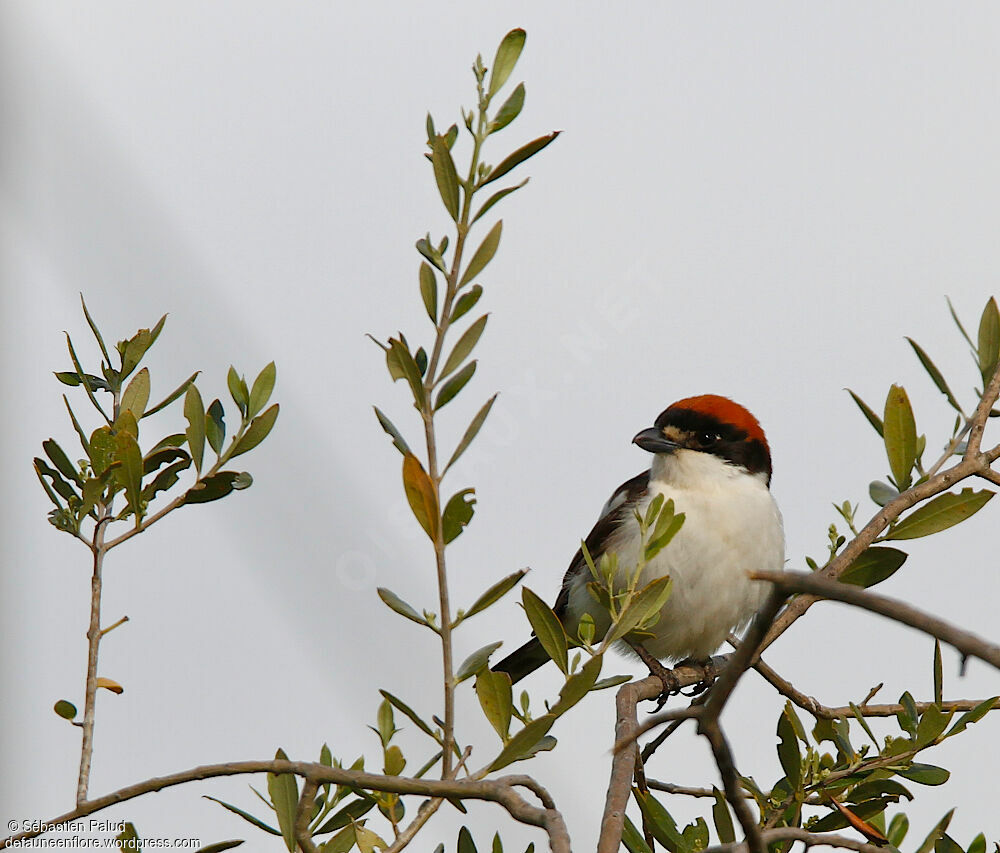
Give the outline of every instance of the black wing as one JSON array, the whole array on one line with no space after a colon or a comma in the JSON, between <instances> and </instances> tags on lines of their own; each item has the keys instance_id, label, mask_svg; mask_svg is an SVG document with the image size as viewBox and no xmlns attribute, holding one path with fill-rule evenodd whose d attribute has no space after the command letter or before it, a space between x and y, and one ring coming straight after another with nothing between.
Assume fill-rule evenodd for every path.
<instances>
[{"instance_id":1,"label":"black wing","mask_svg":"<svg viewBox=\"0 0 1000 853\"><path fill-rule=\"evenodd\" d=\"M623 520L633 511L633 507L647 490L649 481L649 471L647 470L625 482L615 491L605 506L606 512L597 522L584 541L588 551L595 563L605 551L612 536ZM564 577L562 587L553 608L556 615L563 619L568 601L569 583L580 571L589 572L581 549L577 550Z\"/></svg>"}]
</instances>

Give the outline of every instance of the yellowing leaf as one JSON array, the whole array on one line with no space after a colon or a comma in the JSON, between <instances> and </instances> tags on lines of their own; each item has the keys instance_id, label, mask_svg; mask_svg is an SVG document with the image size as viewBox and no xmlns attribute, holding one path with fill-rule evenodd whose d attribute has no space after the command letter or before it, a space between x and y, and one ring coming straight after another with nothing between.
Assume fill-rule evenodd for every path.
<instances>
[{"instance_id":1,"label":"yellowing leaf","mask_svg":"<svg viewBox=\"0 0 1000 853\"><path fill-rule=\"evenodd\" d=\"M116 694L122 694L124 689L119 683L109 678L103 677L97 677L97 688L104 688Z\"/></svg>"}]
</instances>

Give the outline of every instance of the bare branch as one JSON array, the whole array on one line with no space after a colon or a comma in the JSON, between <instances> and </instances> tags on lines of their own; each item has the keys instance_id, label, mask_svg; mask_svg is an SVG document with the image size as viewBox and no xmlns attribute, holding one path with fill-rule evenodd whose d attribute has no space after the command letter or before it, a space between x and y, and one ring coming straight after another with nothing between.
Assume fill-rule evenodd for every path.
<instances>
[{"instance_id":1,"label":"bare branch","mask_svg":"<svg viewBox=\"0 0 1000 853\"><path fill-rule=\"evenodd\" d=\"M307 778L304 783L296 813L294 827L294 833L295 839L302 853L318 853L318 849L312 839L309 829L309 825L311 817L313 802L318 790L318 784L315 780Z\"/></svg>"},{"instance_id":2,"label":"bare branch","mask_svg":"<svg viewBox=\"0 0 1000 853\"><path fill-rule=\"evenodd\" d=\"M777 691L798 706L818 718L829 720L853 717L854 711L851 706L842 706L830 707L822 704L818 700L799 691L787 680L782 677L762 660L758 660L754 667ZM925 701L914 703L919 715L932 707L937 707L946 712L971 710L982 703L983 699L969 700L962 699L942 702L939 707L935 702ZM863 717L892 717L907 710L900 704L884 704L870 705L866 700L854 706Z\"/></svg>"},{"instance_id":3,"label":"bare branch","mask_svg":"<svg viewBox=\"0 0 1000 853\"><path fill-rule=\"evenodd\" d=\"M788 592L804 592L816 598L825 598L837 600L877 613L931 635L953 646L965 656L978 658L1000 670L1000 646L994 645L971 633L958 628L945 621L904 603L879 595L859 587L842 583L814 574L795 572L758 572L751 575L755 578L772 582L775 586Z\"/></svg>"},{"instance_id":4,"label":"bare branch","mask_svg":"<svg viewBox=\"0 0 1000 853\"><path fill-rule=\"evenodd\" d=\"M967 446L964 456L964 460L973 460L979 456L986 423L992 408L1000 395L1000 364L998 364L970 421L971 425Z\"/></svg>"},{"instance_id":5,"label":"bare branch","mask_svg":"<svg viewBox=\"0 0 1000 853\"><path fill-rule=\"evenodd\" d=\"M328 783L406 795L483 800L499 804L518 822L542 828L547 834L552 853L570 853L569 836L561 815L554 804L541 808L529 804L516 791L516 787L529 787L545 803L553 802L541 786L531 786L524 775L505 776L490 780L465 779L459 780L432 780L381 775L326 766L316 763L279 760L234 762L196 767L170 775L148 779L86 802L69 812L39 823L39 828L0 839L0 849L8 848L13 842L36 837L53 827L97 812L116 804L177 785L218 777L258 773L295 774L318 785Z\"/></svg>"},{"instance_id":6,"label":"bare branch","mask_svg":"<svg viewBox=\"0 0 1000 853\"><path fill-rule=\"evenodd\" d=\"M777 841L786 840L802 841L807 847L817 845L830 846L853 850L859 853L885 853L887 847L859 841L843 836L830 833L812 833L800 828L792 827L783 827L764 831L760 833L762 840L767 844ZM732 843L713 846L706 848L702 853L745 853L748 846L744 843Z\"/></svg>"}]
</instances>

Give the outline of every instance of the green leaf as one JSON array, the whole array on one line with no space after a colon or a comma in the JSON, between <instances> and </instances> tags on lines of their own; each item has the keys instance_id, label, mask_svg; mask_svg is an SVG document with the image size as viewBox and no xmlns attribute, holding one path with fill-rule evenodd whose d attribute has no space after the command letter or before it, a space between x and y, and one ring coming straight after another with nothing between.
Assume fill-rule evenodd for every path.
<instances>
[{"instance_id":1,"label":"green leaf","mask_svg":"<svg viewBox=\"0 0 1000 853\"><path fill-rule=\"evenodd\" d=\"M204 450L205 440L205 410L200 393L195 385L191 384L186 391L184 406L184 416L188 423L186 434L191 456L196 469L200 473Z\"/></svg>"},{"instance_id":2,"label":"green leaf","mask_svg":"<svg viewBox=\"0 0 1000 853\"><path fill-rule=\"evenodd\" d=\"M487 417L498 395L494 394L475 415L444 469L443 476L465 451L476 437Z\"/></svg>"},{"instance_id":3,"label":"green leaf","mask_svg":"<svg viewBox=\"0 0 1000 853\"><path fill-rule=\"evenodd\" d=\"M905 814L898 813L891 819L886 835L890 845L895 848L899 849L908 831L909 825L909 821Z\"/></svg>"},{"instance_id":4,"label":"green leaf","mask_svg":"<svg viewBox=\"0 0 1000 853\"><path fill-rule=\"evenodd\" d=\"M931 705L920 718L915 737L915 748L922 749L931 745L944 731L952 719L954 712L945 713L937 705Z\"/></svg>"},{"instance_id":5,"label":"green leaf","mask_svg":"<svg viewBox=\"0 0 1000 853\"><path fill-rule=\"evenodd\" d=\"M394 611L408 619L424 626L428 626L427 620L417 612L414 608L391 591L383 587L378 587L377 593L384 603Z\"/></svg>"},{"instance_id":6,"label":"green leaf","mask_svg":"<svg viewBox=\"0 0 1000 853\"><path fill-rule=\"evenodd\" d=\"M1000 696L995 696L981 702L972 709L963 714L947 733L946 738L964 731L966 727L978 721L997 706Z\"/></svg>"},{"instance_id":7,"label":"green leaf","mask_svg":"<svg viewBox=\"0 0 1000 853\"><path fill-rule=\"evenodd\" d=\"M487 177L479 185L484 186L498 179L546 147L560 135L561 131L554 132L528 143L515 151L490 171Z\"/></svg>"},{"instance_id":8,"label":"green leaf","mask_svg":"<svg viewBox=\"0 0 1000 853\"><path fill-rule=\"evenodd\" d=\"M907 337L906 339L910 344L922 365L940 392L945 395L948 402L956 411L961 412L961 407L955 398L946 381L941 373L933 362L923 349L911 338Z\"/></svg>"},{"instance_id":9,"label":"green leaf","mask_svg":"<svg viewBox=\"0 0 1000 853\"><path fill-rule=\"evenodd\" d=\"M881 481L872 481L869 486L869 494L873 502L880 506L884 506L899 495L899 491L890 485Z\"/></svg>"},{"instance_id":10,"label":"green leaf","mask_svg":"<svg viewBox=\"0 0 1000 853\"><path fill-rule=\"evenodd\" d=\"M190 458L187 452L178 446L163 446L155 449L149 452L143 459L143 474L147 475L166 464L172 462L177 459L187 459L190 463Z\"/></svg>"},{"instance_id":11,"label":"green leaf","mask_svg":"<svg viewBox=\"0 0 1000 853\"><path fill-rule=\"evenodd\" d=\"M393 379L405 378L409 386L417 408L422 408L425 400L425 390L423 384L423 379L418 366L405 343L400 339L389 339L390 348L386 357Z\"/></svg>"},{"instance_id":12,"label":"green leaf","mask_svg":"<svg viewBox=\"0 0 1000 853\"><path fill-rule=\"evenodd\" d=\"M968 848L967 853L986 853L986 841L984 833L979 833L973 840Z\"/></svg>"},{"instance_id":13,"label":"green leaf","mask_svg":"<svg viewBox=\"0 0 1000 853\"><path fill-rule=\"evenodd\" d=\"M361 799L353 800L332 815L314 834L318 835L328 833L342 828L353 822L357 821L375 807L377 800L364 794Z\"/></svg>"},{"instance_id":14,"label":"green leaf","mask_svg":"<svg viewBox=\"0 0 1000 853\"><path fill-rule=\"evenodd\" d=\"M67 371L53 372L57 379L64 384L71 386L78 386L83 384L87 390L94 391L110 391L110 387L107 381L100 377L90 374L81 374L75 372ZM83 376L83 381L82 383L80 377Z\"/></svg>"},{"instance_id":15,"label":"green leaf","mask_svg":"<svg viewBox=\"0 0 1000 853\"><path fill-rule=\"evenodd\" d=\"M621 839L623 844L630 853L654 853L651 849L640 832L626 815Z\"/></svg>"},{"instance_id":16,"label":"green leaf","mask_svg":"<svg viewBox=\"0 0 1000 853\"><path fill-rule=\"evenodd\" d=\"M255 380L249 394L247 417L252 418L261 411L270 399L276 380L276 367L274 361L270 361L261 371Z\"/></svg>"},{"instance_id":17,"label":"green leaf","mask_svg":"<svg viewBox=\"0 0 1000 853\"><path fill-rule=\"evenodd\" d=\"M350 824L345 827L322 846L319 853L348 853L356 844L358 840L356 829L361 824Z\"/></svg>"},{"instance_id":18,"label":"green leaf","mask_svg":"<svg viewBox=\"0 0 1000 853\"><path fill-rule=\"evenodd\" d=\"M184 495L184 504L191 504L211 502L225 497L235 490L246 488L252 484L252 479L247 472L222 471L197 481Z\"/></svg>"},{"instance_id":19,"label":"green leaf","mask_svg":"<svg viewBox=\"0 0 1000 853\"><path fill-rule=\"evenodd\" d=\"M995 298L991 297L986 304L982 313L978 333L978 342L977 353L980 372L985 386L989 381L995 371L1000 353L1000 312Z\"/></svg>"},{"instance_id":20,"label":"green leaf","mask_svg":"<svg viewBox=\"0 0 1000 853\"><path fill-rule=\"evenodd\" d=\"M373 406L377 418L384 431L392 438L393 445L405 456L412 453L405 440L399 431L383 412L377 406Z\"/></svg>"},{"instance_id":21,"label":"green leaf","mask_svg":"<svg viewBox=\"0 0 1000 853\"><path fill-rule=\"evenodd\" d=\"M601 672L603 656L595 655L587 660L580 670L568 677L559 694L559 699L551 709L551 713L557 716L564 714L585 697L594 687Z\"/></svg>"},{"instance_id":22,"label":"green leaf","mask_svg":"<svg viewBox=\"0 0 1000 853\"><path fill-rule=\"evenodd\" d=\"M70 461L65 453L54 439L50 438L42 443L43 449L56 468L66 479L71 480L79 486L82 486L83 480L78 470Z\"/></svg>"},{"instance_id":23,"label":"green leaf","mask_svg":"<svg viewBox=\"0 0 1000 853\"><path fill-rule=\"evenodd\" d=\"M881 547L869 547L840 575L839 580L844 583L865 587L869 587L882 582L894 574L903 564L909 556L904 552L895 548Z\"/></svg>"},{"instance_id":24,"label":"green leaf","mask_svg":"<svg viewBox=\"0 0 1000 853\"><path fill-rule=\"evenodd\" d=\"M148 403L150 392L150 377L148 368L142 368L133 378L122 394L120 404L120 410L130 410L137 419L142 417Z\"/></svg>"},{"instance_id":25,"label":"green leaf","mask_svg":"<svg viewBox=\"0 0 1000 853\"><path fill-rule=\"evenodd\" d=\"M489 82L488 95L492 97L504 84L512 72L522 51L526 38L526 33L523 29L517 28L508 32L502 40L496 52Z\"/></svg>"},{"instance_id":26,"label":"green leaf","mask_svg":"<svg viewBox=\"0 0 1000 853\"><path fill-rule=\"evenodd\" d=\"M52 488L68 502L72 500L78 500L79 497L74 489L60 476L59 472L50 467L43 459L37 457L33 460L36 473L46 490L49 491L47 484L41 479L43 475L48 476L52 482ZM50 494L50 497L57 506L61 506L60 502Z\"/></svg>"},{"instance_id":27,"label":"green leaf","mask_svg":"<svg viewBox=\"0 0 1000 853\"><path fill-rule=\"evenodd\" d=\"M457 842L457 853L478 853L477 849L471 835L467 827L462 826L459 831Z\"/></svg>"},{"instance_id":28,"label":"green leaf","mask_svg":"<svg viewBox=\"0 0 1000 853\"><path fill-rule=\"evenodd\" d=\"M453 307L450 320L453 323L466 314L479 300L483 292L482 285L476 284L458 298Z\"/></svg>"},{"instance_id":29,"label":"green leaf","mask_svg":"<svg viewBox=\"0 0 1000 853\"><path fill-rule=\"evenodd\" d=\"M969 488L964 488L959 494L947 493L938 496L908 515L885 535L885 539L912 539L934 534L960 523L975 514L993 497L994 493L987 490L976 492Z\"/></svg>"},{"instance_id":30,"label":"green leaf","mask_svg":"<svg viewBox=\"0 0 1000 853\"><path fill-rule=\"evenodd\" d=\"M401 775L405 768L406 762L401 749L398 745L391 745L385 751L385 757L383 771L386 775L395 776Z\"/></svg>"},{"instance_id":31,"label":"green leaf","mask_svg":"<svg viewBox=\"0 0 1000 853\"><path fill-rule=\"evenodd\" d=\"M268 833L279 837L282 833L278 830L265 823L251 814L237 807L212 796L206 795L202 796L206 799L215 802L231 812L237 815L258 828Z\"/></svg>"},{"instance_id":32,"label":"green leaf","mask_svg":"<svg viewBox=\"0 0 1000 853\"><path fill-rule=\"evenodd\" d=\"M649 619L660 612L670 595L672 587L672 580L668 575L654 580L638 591L624 609L609 633L609 638L604 641L609 644L624 637L633 630L640 627Z\"/></svg>"},{"instance_id":33,"label":"green leaf","mask_svg":"<svg viewBox=\"0 0 1000 853\"><path fill-rule=\"evenodd\" d=\"M460 200L458 178L453 159L444 138L438 135L432 140L431 149L431 159L436 183L443 202L453 221L458 221Z\"/></svg>"},{"instance_id":34,"label":"green leaf","mask_svg":"<svg viewBox=\"0 0 1000 853\"><path fill-rule=\"evenodd\" d=\"M648 792L642 792L635 790L634 795L641 811L646 820L646 824L652 832L656 840L672 853L690 853L687 843L678 830L676 823L665 807Z\"/></svg>"},{"instance_id":35,"label":"green leaf","mask_svg":"<svg viewBox=\"0 0 1000 853\"><path fill-rule=\"evenodd\" d=\"M532 750L539 744L551 728L556 718L553 714L548 713L527 724L511 738L489 768L490 772L496 771L516 761L534 754Z\"/></svg>"},{"instance_id":36,"label":"green leaf","mask_svg":"<svg viewBox=\"0 0 1000 853\"><path fill-rule=\"evenodd\" d=\"M941 706L943 699L943 671L940 641L935 639L934 651L932 667L933 675L933 681L934 701L936 705Z\"/></svg>"},{"instance_id":37,"label":"green leaf","mask_svg":"<svg viewBox=\"0 0 1000 853\"><path fill-rule=\"evenodd\" d=\"M507 673L495 673L485 667L478 672L475 684L475 690L484 714L499 736L505 743L508 738L513 706L511 680Z\"/></svg>"},{"instance_id":38,"label":"green leaf","mask_svg":"<svg viewBox=\"0 0 1000 853\"><path fill-rule=\"evenodd\" d=\"M459 536L470 522L474 514L475 498L475 489L467 488L456 493L448 502L442 515L442 531L445 544L449 543Z\"/></svg>"},{"instance_id":39,"label":"green leaf","mask_svg":"<svg viewBox=\"0 0 1000 853\"><path fill-rule=\"evenodd\" d=\"M80 441L82 447L89 459L90 453L89 441L74 413L66 395L62 395L63 400L72 423Z\"/></svg>"},{"instance_id":40,"label":"green leaf","mask_svg":"<svg viewBox=\"0 0 1000 853\"><path fill-rule=\"evenodd\" d=\"M275 403L262 413L253 419L242 437L228 453L229 459L247 452L251 450L262 442L270 432L273 427L279 412L279 404Z\"/></svg>"},{"instance_id":41,"label":"green leaf","mask_svg":"<svg viewBox=\"0 0 1000 853\"><path fill-rule=\"evenodd\" d=\"M246 416L249 404L249 393L245 379L238 375L234 367L231 365L227 374L227 385L234 403L236 404L242 416Z\"/></svg>"},{"instance_id":42,"label":"green leaf","mask_svg":"<svg viewBox=\"0 0 1000 853\"><path fill-rule=\"evenodd\" d=\"M735 833L733 822L724 796L718 788L713 786L713 795L715 802L712 808L713 820L720 843L727 844L736 842Z\"/></svg>"},{"instance_id":43,"label":"green leaf","mask_svg":"<svg viewBox=\"0 0 1000 853\"><path fill-rule=\"evenodd\" d=\"M437 286L436 277L431 266L425 262L422 261L419 272L420 293L424 304L425 309L432 323L437 324Z\"/></svg>"},{"instance_id":44,"label":"green leaf","mask_svg":"<svg viewBox=\"0 0 1000 853\"><path fill-rule=\"evenodd\" d=\"M152 481L142 488L141 500L147 503L153 500L158 493L168 490L178 481L180 473L191 466L191 458L185 453L183 458L160 471Z\"/></svg>"},{"instance_id":45,"label":"green leaf","mask_svg":"<svg viewBox=\"0 0 1000 853\"><path fill-rule=\"evenodd\" d=\"M958 317L949 297L946 296L946 302L953 320L964 338L971 348L975 351L976 347L967 333Z\"/></svg>"},{"instance_id":46,"label":"green leaf","mask_svg":"<svg viewBox=\"0 0 1000 853\"><path fill-rule=\"evenodd\" d=\"M471 221L470 225L476 222L496 204L501 200L524 186L529 182L530 178L526 178L518 184L498 191L491 196L480 208Z\"/></svg>"},{"instance_id":47,"label":"green leaf","mask_svg":"<svg viewBox=\"0 0 1000 853\"><path fill-rule=\"evenodd\" d=\"M202 847L195 853L223 853L223 851L229 850L242 845L245 841L234 839L225 841L217 842Z\"/></svg>"},{"instance_id":48,"label":"green leaf","mask_svg":"<svg viewBox=\"0 0 1000 853\"><path fill-rule=\"evenodd\" d=\"M891 796L898 800L901 796L913 801L913 795L907 788L900 783L892 779L876 779L858 785L851 790L847 797L850 802L861 802L883 796Z\"/></svg>"},{"instance_id":49,"label":"green leaf","mask_svg":"<svg viewBox=\"0 0 1000 853\"><path fill-rule=\"evenodd\" d=\"M415 246L419 253L423 256L435 267L447 276L448 271L441 252L430 243L429 236L416 241Z\"/></svg>"},{"instance_id":50,"label":"green leaf","mask_svg":"<svg viewBox=\"0 0 1000 853\"><path fill-rule=\"evenodd\" d=\"M479 673L488 664L490 655L498 649L503 643L498 641L479 648L465 659L459 667L455 675L456 683L459 683Z\"/></svg>"},{"instance_id":51,"label":"green leaf","mask_svg":"<svg viewBox=\"0 0 1000 853\"><path fill-rule=\"evenodd\" d=\"M943 834L935 843L934 847L935 853L965 853L964 849L952 838L948 834Z\"/></svg>"},{"instance_id":52,"label":"green leaf","mask_svg":"<svg viewBox=\"0 0 1000 853\"><path fill-rule=\"evenodd\" d=\"M447 381L441 389L434 404L435 411L439 410L454 398L468 382L476 372L477 360L472 360Z\"/></svg>"},{"instance_id":53,"label":"green leaf","mask_svg":"<svg viewBox=\"0 0 1000 853\"><path fill-rule=\"evenodd\" d=\"M110 366L111 359L102 336L96 324L90 314L87 307L82 293L80 293L81 304L87 322L94 336L98 343L105 362Z\"/></svg>"},{"instance_id":54,"label":"green leaf","mask_svg":"<svg viewBox=\"0 0 1000 853\"><path fill-rule=\"evenodd\" d=\"M944 768L915 762L907 767L896 771L898 775L911 781L922 785L933 786L944 784L950 778L950 772Z\"/></svg>"},{"instance_id":55,"label":"green leaf","mask_svg":"<svg viewBox=\"0 0 1000 853\"><path fill-rule=\"evenodd\" d=\"M632 676L628 675L618 675L599 680L594 685L591 689L595 691L601 690L620 685L628 682L632 680Z\"/></svg>"},{"instance_id":56,"label":"green leaf","mask_svg":"<svg viewBox=\"0 0 1000 853\"><path fill-rule=\"evenodd\" d=\"M523 83L519 83L512 93L498 111L494 119L489 122L488 129L488 134L496 133L511 123L521 112L525 98L525 89Z\"/></svg>"},{"instance_id":57,"label":"green leaf","mask_svg":"<svg viewBox=\"0 0 1000 853\"><path fill-rule=\"evenodd\" d=\"M298 802L298 788L296 778L293 774L279 774L267 773L268 792L278 820L278 824L287 847L290 853L295 853L297 845L294 826ZM287 760L287 756L282 749L277 749L275 759Z\"/></svg>"},{"instance_id":58,"label":"green leaf","mask_svg":"<svg viewBox=\"0 0 1000 853\"><path fill-rule=\"evenodd\" d=\"M68 351L77 374L92 404L102 415L108 421L107 415L97 401L93 391L97 389L110 391L110 387L107 382L96 377L92 377L84 372L77 356L70 337L67 332L66 337ZM96 380L96 384L92 385L91 379Z\"/></svg>"},{"instance_id":59,"label":"green leaf","mask_svg":"<svg viewBox=\"0 0 1000 853\"><path fill-rule=\"evenodd\" d=\"M528 620L542 647L563 673L568 673L568 641L563 627L555 614L544 601L527 587L522 587L522 601Z\"/></svg>"},{"instance_id":60,"label":"green leaf","mask_svg":"<svg viewBox=\"0 0 1000 853\"><path fill-rule=\"evenodd\" d=\"M487 324L488 314L484 314L478 319L463 333L447 358L438 378L443 378L459 367L477 344Z\"/></svg>"},{"instance_id":61,"label":"green leaf","mask_svg":"<svg viewBox=\"0 0 1000 853\"><path fill-rule=\"evenodd\" d=\"M77 708L73 704L66 700L59 700L54 704L53 709L57 715L67 720L73 720L77 714Z\"/></svg>"},{"instance_id":62,"label":"green leaf","mask_svg":"<svg viewBox=\"0 0 1000 853\"><path fill-rule=\"evenodd\" d=\"M953 808L945 814L943 818L938 823L931 831L922 843L914 853L929 853L933 849L936 842L946 831L949 825L955 810Z\"/></svg>"},{"instance_id":63,"label":"green leaf","mask_svg":"<svg viewBox=\"0 0 1000 853\"><path fill-rule=\"evenodd\" d=\"M224 419L224 410L220 401L216 399L211 403L206 412L205 430L207 441L217 456L221 455L226 429Z\"/></svg>"},{"instance_id":64,"label":"green leaf","mask_svg":"<svg viewBox=\"0 0 1000 853\"><path fill-rule=\"evenodd\" d=\"M405 493L412 512L432 542L437 540L441 519L434 485L417 458L411 454L406 454L403 461L402 474Z\"/></svg>"},{"instance_id":65,"label":"green leaf","mask_svg":"<svg viewBox=\"0 0 1000 853\"><path fill-rule=\"evenodd\" d=\"M428 735L437 740L437 736L435 732L412 708L397 697L384 690L379 690L380 693L386 701L406 716Z\"/></svg>"},{"instance_id":66,"label":"green leaf","mask_svg":"<svg viewBox=\"0 0 1000 853\"><path fill-rule=\"evenodd\" d=\"M160 411L172 403L187 391L188 387L190 387L201 371L196 371L176 389L163 400L152 408L145 410L142 416L143 418L148 417Z\"/></svg>"},{"instance_id":67,"label":"green leaf","mask_svg":"<svg viewBox=\"0 0 1000 853\"><path fill-rule=\"evenodd\" d=\"M517 585L528 572L522 569L511 574L494 584L478 597L472 605L464 614L462 618L467 619L485 609L497 601Z\"/></svg>"},{"instance_id":68,"label":"green leaf","mask_svg":"<svg viewBox=\"0 0 1000 853\"><path fill-rule=\"evenodd\" d=\"M777 725L777 733L779 740L777 751L781 766L793 790L797 790L801 780L801 757L798 746L798 742L791 723L786 714L782 712Z\"/></svg>"},{"instance_id":69,"label":"green leaf","mask_svg":"<svg viewBox=\"0 0 1000 853\"><path fill-rule=\"evenodd\" d=\"M850 389L846 389L858 407L875 430L876 430L880 437L884 437L884 425L882 419L856 394Z\"/></svg>"},{"instance_id":70,"label":"green leaf","mask_svg":"<svg viewBox=\"0 0 1000 853\"><path fill-rule=\"evenodd\" d=\"M661 512L652 534L644 549L644 560L650 561L669 544L682 527L685 520L685 513L674 514L672 501L667 501L667 505Z\"/></svg>"},{"instance_id":71,"label":"green leaf","mask_svg":"<svg viewBox=\"0 0 1000 853\"><path fill-rule=\"evenodd\" d=\"M909 488L911 481L911 473L916 457L916 446L917 440L915 423L911 406L905 390L900 386L892 385L886 399L884 418L884 441L892 475L897 486L901 491Z\"/></svg>"},{"instance_id":72,"label":"green leaf","mask_svg":"<svg viewBox=\"0 0 1000 853\"><path fill-rule=\"evenodd\" d=\"M115 460L121 463L120 467L116 469L116 478L125 491L129 507L135 515L136 527L141 523L141 499L143 467L142 453L135 439L129 432L119 431L115 436Z\"/></svg>"},{"instance_id":73,"label":"green leaf","mask_svg":"<svg viewBox=\"0 0 1000 853\"><path fill-rule=\"evenodd\" d=\"M502 220L498 220L485 237L471 258L459 283L460 288L479 275L496 254L502 234Z\"/></svg>"}]
</instances>

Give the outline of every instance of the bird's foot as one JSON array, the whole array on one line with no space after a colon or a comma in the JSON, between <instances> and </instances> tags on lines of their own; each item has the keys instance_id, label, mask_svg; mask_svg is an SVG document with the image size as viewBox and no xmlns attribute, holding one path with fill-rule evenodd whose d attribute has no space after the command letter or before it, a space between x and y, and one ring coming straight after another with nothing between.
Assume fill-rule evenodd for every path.
<instances>
[{"instance_id":1,"label":"bird's foot","mask_svg":"<svg viewBox=\"0 0 1000 853\"><path fill-rule=\"evenodd\" d=\"M651 713L655 713L661 710L668 700L681 692L681 686L679 680L673 670L663 665L658 659L653 656L640 644L635 644L633 648L641 659L645 663L651 674L659 679L663 688L656 700L656 705Z\"/></svg>"},{"instance_id":2,"label":"bird's foot","mask_svg":"<svg viewBox=\"0 0 1000 853\"><path fill-rule=\"evenodd\" d=\"M676 665L679 666L688 666L694 668L698 668L703 671L703 675L700 681L690 687L688 693L681 690L677 691L683 695L689 697L695 697L700 695L710 688L718 676L718 673L711 658L699 661L692 658L687 658Z\"/></svg>"}]
</instances>

